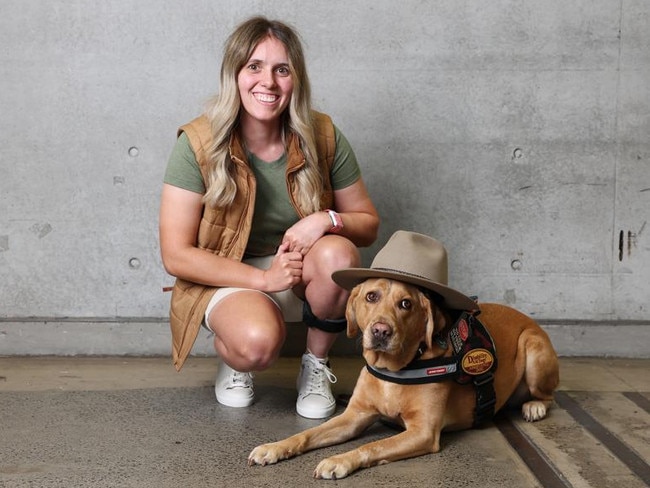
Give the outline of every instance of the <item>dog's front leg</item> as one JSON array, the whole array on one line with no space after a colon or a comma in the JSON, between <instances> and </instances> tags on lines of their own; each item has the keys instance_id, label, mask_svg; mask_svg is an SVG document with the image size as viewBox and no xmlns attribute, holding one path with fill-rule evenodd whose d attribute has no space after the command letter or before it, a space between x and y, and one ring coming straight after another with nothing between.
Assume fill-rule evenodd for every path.
<instances>
[{"instance_id":1,"label":"dog's front leg","mask_svg":"<svg viewBox=\"0 0 650 488\"><path fill-rule=\"evenodd\" d=\"M279 461L299 455L311 450L344 442L357 436L378 419L378 415L373 413L367 413L356 411L349 407L341 414L320 425L304 431L278 442L260 445L251 452L248 458L249 467L256 464L261 465L274 464Z\"/></svg>"},{"instance_id":2,"label":"dog's front leg","mask_svg":"<svg viewBox=\"0 0 650 488\"><path fill-rule=\"evenodd\" d=\"M366 468L399 460L439 451L440 428L429 432L408 430L394 436L367 444L348 452L328 458L320 462L314 472L314 477L322 479L341 479L361 468Z\"/></svg>"}]
</instances>

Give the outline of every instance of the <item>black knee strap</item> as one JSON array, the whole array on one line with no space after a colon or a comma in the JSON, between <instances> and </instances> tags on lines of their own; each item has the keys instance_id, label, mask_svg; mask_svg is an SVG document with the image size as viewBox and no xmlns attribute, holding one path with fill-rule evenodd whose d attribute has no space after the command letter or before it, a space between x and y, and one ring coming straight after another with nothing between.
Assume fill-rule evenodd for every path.
<instances>
[{"instance_id":1,"label":"black knee strap","mask_svg":"<svg viewBox=\"0 0 650 488\"><path fill-rule=\"evenodd\" d=\"M303 305L303 322L309 327L313 327L329 333L340 333L346 329L347 322L345 318L337 319L327 319L323 320L318 318L314 315L308 302L304 300Z\"/></svg>"}]
</instances>

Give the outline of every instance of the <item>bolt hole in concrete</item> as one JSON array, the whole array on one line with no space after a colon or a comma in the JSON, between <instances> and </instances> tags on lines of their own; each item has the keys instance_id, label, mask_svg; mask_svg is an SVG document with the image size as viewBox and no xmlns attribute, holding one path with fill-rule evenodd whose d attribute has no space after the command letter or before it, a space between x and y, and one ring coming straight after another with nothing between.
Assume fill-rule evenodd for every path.
<instances>
[{"instance_id":1,"label":"bolt hole in concrete","mask_svg":"<svg viewBox=\"0 0 650 488\"><path fill-rule=\"evenodd\" d=\"M520 270L521 269L523 265L521 261L517 259L511 261L511 268L516 271Z\"/></svg>"},{"instance_id":2,"label":"bolt hole in concrete","mask_svg":"<svg viewBox=\"0 0 650 488\"><path fill-rule=\"evenodd\" d=\"M519 159L523 157L523 152L521 148L515 148L513 152L513 159Z\"/></svg>"},{"instance_id":3,"label":"bolt hole in concrete","mask_svg":"<svg viewBox=\"0 0 650 488\"><path fill-rule=\"evenodd\" d=\"M135 258L131 258L128 263L130 268L133 269L139 269L141 266L141 261L137 258L133 257Z\"/></svg>"},{"instance_id":4,"label":"bolt hole in concrete","mask_svg":"<svg viewBox=\"0 0 650 488\"><path fill-rule=\"evenodd\" d=\"M128 151L129 156L133 157L137 157L139 154L139 150L137 147L133 146L129 148Z\"/></svg>"}]
</instances>

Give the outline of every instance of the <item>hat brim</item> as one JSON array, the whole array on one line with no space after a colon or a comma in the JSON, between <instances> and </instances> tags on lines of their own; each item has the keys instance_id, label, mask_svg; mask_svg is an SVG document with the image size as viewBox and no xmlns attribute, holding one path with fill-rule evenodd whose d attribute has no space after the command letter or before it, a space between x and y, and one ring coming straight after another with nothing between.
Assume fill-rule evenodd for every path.
<instances>
[{"instance_id":1,"label":"hat brim","mask_svg":"<svg viewBox=\"0 0 650 488\"><path fill-rule=\"evenodd\" d=\"M461 310L474 310L478 308L477 302L465 295L445 285L414 275L395 270L364 268L349 268L336 271L331 275L334 282L344 289L351 290L357 285L370 278L385 278L400 281L418 286L435 292L444 298L446 306L452 309Z\"/></svg>"}]
</instances>

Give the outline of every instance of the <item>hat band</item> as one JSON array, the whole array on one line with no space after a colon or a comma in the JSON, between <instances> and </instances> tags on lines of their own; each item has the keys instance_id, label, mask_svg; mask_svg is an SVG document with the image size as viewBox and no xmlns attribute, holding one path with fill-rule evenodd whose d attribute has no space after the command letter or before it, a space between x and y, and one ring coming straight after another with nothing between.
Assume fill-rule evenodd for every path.
<instances>
[{"instance_id":1,"label":"hat band","mask_svg":"<svg viewBox=\"0 0 650 488\"><path fill-rule=\"evenodd\" d=\"M378 267L376 268L370 268L377 271L382 271L394 273L419 279L431 282L437 283L437 281L431 279L431 278L401 270L397 270L389 268Z\"/></svg>"}]
</instances>

